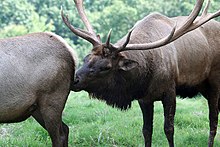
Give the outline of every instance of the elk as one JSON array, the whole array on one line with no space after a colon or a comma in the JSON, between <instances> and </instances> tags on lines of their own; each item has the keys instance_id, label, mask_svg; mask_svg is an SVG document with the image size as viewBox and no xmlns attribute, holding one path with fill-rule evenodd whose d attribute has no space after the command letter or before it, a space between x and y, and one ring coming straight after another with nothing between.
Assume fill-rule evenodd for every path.
<instances>
[{"instance_id":1,"label":"elk","mask_svg":"<svg viewBox=\"0 0 220 147\"><path fill-rule=\"evenodd\" d=\"M145 146L151 146L153 126L153 110L155 101L162 101L164 112L164 131L170 147L174 146L174 119L176 107L176 96L179 95L184 98L187 97L193 97L200 93L207 99L209 107L210 133L208 143L209 147L213 146L214 138L216 134L218 122L218 115L220 107L219 96L220 98L220 37L220 23L211 19L220 15L220 10L214 13L208 13L208 8L211 0L209 0L200 17L198 16L201 10L204 0L197 0L193 10L189 16L181 16L170 18L160 14L156 13L151 14L138 21L130 31L121 39L114 44L110 42L111 31L109 32L106 43L102 43L98 35L96 35L84 11L82 0L74 0L79 14L86 27L87 30L78 29L71 25L66 15L61 11L62 18L67 27L76 35L90 42L93 46L91 52L84 58L84 62L81 68L76 72L75 81L72 89L75 91L85 90L93 97L105 101L108 105L122 109L130 109L132 100L138 100L141 109L143 114L143 134L145 142Z\"/></svg>"},{"instance_id":2,"label":"elk","mask_svg":"<svg viewBox=\"0 0 220 147\"><path fill-rule=\"evenodd\" d=\"M69 130L67 125L62 120L62 113L70 90L70 86L74 81L76 59L76 55L72 48L59 36L53 33L47 32L41 33L33 33L22 36L0 39L0 113L0 123L11 123L23 121L32 116L41 126L47 130L51 138L53 147L68 147L68 136Z\"/></svg>"}]
</instances>

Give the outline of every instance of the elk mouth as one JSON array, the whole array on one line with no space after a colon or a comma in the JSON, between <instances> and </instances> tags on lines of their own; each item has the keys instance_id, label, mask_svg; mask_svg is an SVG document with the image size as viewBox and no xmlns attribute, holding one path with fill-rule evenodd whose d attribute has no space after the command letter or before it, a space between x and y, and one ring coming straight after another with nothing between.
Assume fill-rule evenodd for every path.
<instances>
[{"instance_id":1,"label":"elk mouth","mask_svg":"<svg viewBox=\"0 0 220 147\"><path fill-rule=\"evenodd\" d=\"M81 83L79 79L75 79L72 83L71 86L71 90L72 90L76 92L78 92L85 89L85 85Z\"/></svg>"},{"instance_id":2,"label":"elk mouth","mask_svg":"<svg viewBox=\"0 0 220 147\"><path fill-rule=\"evenodd\" d=\"M73 85L77 85L79 82L78 78L77 80L74 80Z\"/></svg>"}]
</instances>

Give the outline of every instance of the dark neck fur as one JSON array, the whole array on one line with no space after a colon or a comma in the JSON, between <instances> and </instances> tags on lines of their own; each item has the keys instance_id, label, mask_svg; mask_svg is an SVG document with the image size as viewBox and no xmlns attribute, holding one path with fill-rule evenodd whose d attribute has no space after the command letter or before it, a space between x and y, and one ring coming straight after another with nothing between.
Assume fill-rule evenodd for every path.
<instances>
[{"instance_id":1,"label":"dark neck fur","mask_svg":"<svg viewBox=\"0 0 220 147\"><path fill-rule=\"evenodd\" d=\"M104 100L107 104L113 106L111 107L116 107L122 109L120 110L125 110L131 107L131 104L134 99L139 99L145 96L147 91L147 86L148 86L146 78L146 76L144 76L140 75L135 77L129 78L129 79L122 76L123 74L124 73L116 72L112 77L105 81L105 83L104 83L97 88L93 90L88 90L89 94L94 98L96 98L100 100Z\"/></svg>"}]
</instances>

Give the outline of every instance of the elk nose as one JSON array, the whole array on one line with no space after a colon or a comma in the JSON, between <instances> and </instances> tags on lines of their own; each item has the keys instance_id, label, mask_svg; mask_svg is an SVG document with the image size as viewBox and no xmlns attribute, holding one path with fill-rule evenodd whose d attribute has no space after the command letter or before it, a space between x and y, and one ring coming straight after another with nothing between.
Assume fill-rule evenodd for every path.
<instances>
[{"instance_id":1,"label":"elk nose","mask_svg":"<svg viewBox=\"0 0 220 147\"><path fill-rule=\"evenodd\" d=\"M73 84L76 85L78 82L79 84L79 79L75 79Z\"/></svg>"},{"instance_id":2,"label":"elk nose","mask_svg":"<svg viewBox=\"0 0 220 147\"><path fill-rule=\"evenodd\" d=\"M75 85L79 83L80 79L81 78L77 75L76 74L73 84Z\"/></svg>"}]
</instances>

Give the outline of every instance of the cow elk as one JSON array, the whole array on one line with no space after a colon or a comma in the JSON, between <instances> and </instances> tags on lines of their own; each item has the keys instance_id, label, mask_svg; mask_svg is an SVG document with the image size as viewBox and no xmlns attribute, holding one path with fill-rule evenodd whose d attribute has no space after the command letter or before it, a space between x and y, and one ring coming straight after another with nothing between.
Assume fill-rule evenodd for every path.
<instances>
[{"instance_id":1,"label":"cow elk","mask_svg":"<svg viewBox=\"0 0 220 147\"><path fill-rule=\"evenodd\" d=\"M68 136L69 130L67 125L62 120L62 114L70 89L70 85L74 82L75 64L76 55L70 46L59 36L48 32L43 33L34 33L22 36L4 39L0 39L0 113L0 123L10 123L19 122L24 120L31 116L33 116L39 123L42 126L47 130L51 138L53 147L68 147Z\"/></svg>"},{"instance_id":2,"label":"cow elk","mask_svg":"<svg viewBox=\"0 0 220 147\"><path fill-rule=\"evenodd\" d=\"M213 146L214 138L216 134L218 122L218 115L220 107L219 97L220 93L220 23L211 19L220 15L220 11L213 13L207 13L210 2L209 0L200 17L198 16L204 2L203 0L197 0L194 8L189 16L181 16L170 18L157 13L150 14L137 22L127 35L114 44L110 44L110 39L111 31L108 35L106 43L102 43L96 34L86 16L83 7L83 0L74 0L80 16L85 25L87 30L78 29L71 25L67 16L61 13L64 22L74 34L92 43L93 47L91 53L84 58L84 63L81 68L77 71L74 84L72 88L76 91L85 90L93 97L105 101L109 105L122 109L126 109L130 107L133 100L138 100L141 109L143 114L143 134L145 141L145 146L151 146L153 125L153 115L154 101L162 101L164 112L164 130L170 147L174 146L174 118L176 106L176 95L183 97L193 97L200 93L207 99L209 107L210 133L208 143L209 147Z\"/></svg>"}]
</instances>

